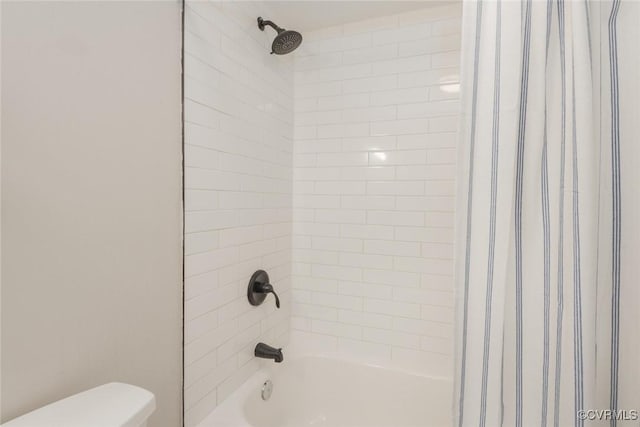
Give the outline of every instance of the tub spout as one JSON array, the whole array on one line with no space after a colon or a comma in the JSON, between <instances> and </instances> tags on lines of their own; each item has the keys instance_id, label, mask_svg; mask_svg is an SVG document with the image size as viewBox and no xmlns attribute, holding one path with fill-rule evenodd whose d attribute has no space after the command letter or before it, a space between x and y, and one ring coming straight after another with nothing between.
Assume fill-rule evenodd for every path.
<instances>
[{"instance_id":1,"label":"tub spout","mask_svg":"<svg viewBox=\"0 0 640 427\"><path fill-rule=\"evenodd\" d=\"M255 348L254 353L256 357L268 359L273 359L277 363L283 362L283 356L282 349L277 349L266 344L262 343L258 343Z\"/></svg>"}]
</instances>

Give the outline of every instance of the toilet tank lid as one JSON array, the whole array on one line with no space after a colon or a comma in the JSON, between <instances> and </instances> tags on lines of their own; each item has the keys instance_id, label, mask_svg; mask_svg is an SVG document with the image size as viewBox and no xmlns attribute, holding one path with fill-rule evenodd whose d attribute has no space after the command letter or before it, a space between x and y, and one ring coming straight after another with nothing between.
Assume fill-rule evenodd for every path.
<instances>
[{"instance_id":1,"label":"toilet tank lid","mask_svg":"<svg viewBox=\"0 0 640 427\"><path fill-rule=\"evenodd\" d=\"M143 424L155 409L155 398L152 393L142 388L127 384L114 382L102 385L47 405L7 422L0 427L138 427Z\"/></svg>"}]
</instances>

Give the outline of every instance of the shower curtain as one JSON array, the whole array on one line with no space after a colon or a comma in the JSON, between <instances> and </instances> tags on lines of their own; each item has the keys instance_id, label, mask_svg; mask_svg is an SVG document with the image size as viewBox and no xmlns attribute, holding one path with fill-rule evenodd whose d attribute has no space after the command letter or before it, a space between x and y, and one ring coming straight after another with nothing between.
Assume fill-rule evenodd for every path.
<instances>
[{"instance_id":1,"label":"shower curtain","mask_svg":"<svg viewBox=\"0 0 640 427\"><path fill-rule=\"evenodd\" d=\"M622 214L637 201L635 184L624 186L624 176L637 167L624 155L637 155L638 128L620 108L628 103L621 80L637 88L638 73L623 62L618 41L621 18L625 26L638 26L632 19L624 18L625 8L637 18L638 7L631 2L543 1L466 1L463 6L462 103L458 165L458 199L456 229L456 284L457 312L455 426L540 426L629 425L639 407L639 286L635 281L622 280L624 268L640 261L625 243L638 238L622 231L636 220ZM626 126L636 126L634 139L620 130ZM637 51L638 40L626 42L624 49ZM627 76L621 76L621 61L626 67ZM591 411L611 409L613 413Z\"/></svg>"}]
</instances>

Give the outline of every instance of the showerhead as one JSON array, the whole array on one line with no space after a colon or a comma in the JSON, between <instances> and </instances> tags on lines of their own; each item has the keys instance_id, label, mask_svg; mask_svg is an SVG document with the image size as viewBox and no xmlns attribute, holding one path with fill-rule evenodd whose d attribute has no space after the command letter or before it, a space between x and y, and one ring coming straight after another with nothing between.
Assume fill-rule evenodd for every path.
<instances>
[{"instance_id":1,"label":"showerhead","mask_svg":"<svg viewBox=\"0 0 640 427\"><path fill-rule=\"evenodd\" d=\"M271 54L283 55L291 52L297 48L302 43L302 35L298 32L281 28L272 22L259 17L257 20L258 22L258 26L263 32L266 25L270 26L276 30L278 34L272 44L272 50Z\"/></svg>"},{"instance_id":2,"label":"showerhead","mask_svg":"<svg viewBox=\"0 0 640 427\"><path fill-rule=\"evenodd\" d=\"M272 53L280 55L287 54L291 52L297 48L301 44L302 40L302 35L295 31L290 30L286 30L279 33L274 40L272 44Z\"/></svg>"}]
</instances>

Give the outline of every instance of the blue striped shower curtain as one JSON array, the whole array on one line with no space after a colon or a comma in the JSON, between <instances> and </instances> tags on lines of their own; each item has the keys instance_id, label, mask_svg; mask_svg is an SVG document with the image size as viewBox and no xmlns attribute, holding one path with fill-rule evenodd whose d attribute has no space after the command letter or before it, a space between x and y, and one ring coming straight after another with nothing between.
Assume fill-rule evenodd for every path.
<instances>
[{"instance_id":1,"label":"blue striped shower curtain","mask_svg":"<svg viewBox=\"0 0 640 427\"><path fill-rule=\"evenodd\" d=\"M456 272L457 324L454 426L514 426L639 426L640 421L583 411L613 409L633 419L633 410L640 409L639 381L640 349L639 292L640 282L626 283L620 278L625 266L624 246L624 224L635 220L622 215L626 191L639 191L640 186L624 187L624 135L621 130L621 100L625 95L620 83L619 22L627 5L638 16L638 5L617 1L520 1L464 2L462 73L462 111L458 165L458 202L456 228ZM640 136L626 139L626 144L640 144ZM625 298L635 298L635 304L627 303L628 313L624 315ZM627 79L640 79L640 70L635 70ZM627 25L640 25L627 18Z\"/></svg>"}]
</instances>

